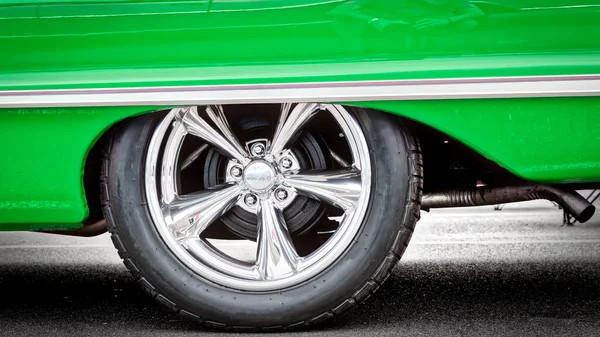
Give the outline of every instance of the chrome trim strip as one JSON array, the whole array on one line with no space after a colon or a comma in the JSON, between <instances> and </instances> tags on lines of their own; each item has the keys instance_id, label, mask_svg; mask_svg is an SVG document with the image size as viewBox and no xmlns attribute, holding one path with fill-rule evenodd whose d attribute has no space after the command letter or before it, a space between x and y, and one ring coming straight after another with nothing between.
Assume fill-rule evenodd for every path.
<instances>
[{"instance_id":1,"label":"chrome trim strip","mask_svg":"<svg viewBox=\"0 0 600 337\"><path fill-rule=\"evenodd\" d=\"M467 78L408 80L286 83L276 84L224 85L142 87L132 88L65 89L49 90L22 90L0 91L0 108L33 107L131 106L140 105L158 105L162 106L181 105L297 102L354 102L361 101L454 99L487 98L548 97L584 96L600 96L600 74L594 75L539 76L509 77Z\"/></svg>"}]
</instances>

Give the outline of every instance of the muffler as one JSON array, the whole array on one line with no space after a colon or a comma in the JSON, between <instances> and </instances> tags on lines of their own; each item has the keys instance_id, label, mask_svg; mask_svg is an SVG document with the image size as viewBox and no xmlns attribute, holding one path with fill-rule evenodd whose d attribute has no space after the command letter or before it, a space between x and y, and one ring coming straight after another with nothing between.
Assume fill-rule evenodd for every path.
<instances>
[{"instance_id":1,"label":"muffler","mask_svg":"<svg viewBox=\"0 0 600 337\"><path fill-rule=\"evenodd\" d=\"M587 200L575 191L569 191L546 185L527 185L525 186L491 187L480 187L471 189L442 191L438 192L424 194L421 203L421 209L428 211L430 208L462 207L492 205L508 203L541 199L545 199L558 203L564 210L570 214L581 223L588 221L595 214L595 207Z\"/></svg>"}]
</instances>

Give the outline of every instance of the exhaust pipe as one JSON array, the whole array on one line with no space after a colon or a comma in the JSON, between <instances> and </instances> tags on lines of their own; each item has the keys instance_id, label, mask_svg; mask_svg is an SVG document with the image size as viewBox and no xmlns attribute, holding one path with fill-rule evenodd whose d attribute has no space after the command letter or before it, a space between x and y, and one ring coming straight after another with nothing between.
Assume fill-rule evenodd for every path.
<instances>
[{"instance_id":1,"label":"exhaust pipe","mask_svg":"<svg viewBox=\"0 0 600 337\"><path fill-rule=\"evenodd\" d=\"M530 185L528 186L488 187L477 188L462 190L451 190L424 194L421 203L421 209L428 211L432 208L461 207L491 205L532 200L543 199L549 200L558 203L564 210L570 214L581 223L588 221L595 214L595 207L587 200L576 192L564 190L554 187L546 185Z\"/></svg>"}]
</instances>

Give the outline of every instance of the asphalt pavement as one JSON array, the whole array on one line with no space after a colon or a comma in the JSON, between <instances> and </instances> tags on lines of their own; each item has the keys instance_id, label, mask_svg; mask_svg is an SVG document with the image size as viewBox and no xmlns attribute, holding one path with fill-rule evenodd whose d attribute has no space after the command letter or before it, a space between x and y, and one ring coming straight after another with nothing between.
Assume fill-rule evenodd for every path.
<instances>
[{"instance_id":1,"label":"asphalt pavement","mask_svg":"<svg viewBox=\"0 0 600 337\"><path fill-rule=\"evenodd\" d=\"M600 215L596 215L590 222L572 227L562 226L562 212L548 202L537 201L506 206L502 211L494 211L491 206L471 209L435 210L431 213L424 213L402 262L381 290L361 307L318 330L293 333L297 336L532 336L598 336L600 332ZM209 331L166 310L149 298L134 282L120 260L107 235L94 238L78 238L32 233L6 233L0 233L0 336L226 336L230 334Z\"/></svg>"}]
</instances>

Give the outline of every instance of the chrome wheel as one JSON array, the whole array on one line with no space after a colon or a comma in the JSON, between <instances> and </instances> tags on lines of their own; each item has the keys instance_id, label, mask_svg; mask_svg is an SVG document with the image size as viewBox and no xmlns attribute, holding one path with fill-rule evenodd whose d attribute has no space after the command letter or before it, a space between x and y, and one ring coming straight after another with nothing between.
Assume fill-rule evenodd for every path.
<instances>
[{"instance_id":1,"label":"chrome wheel","mask_svg":"<svg viewBox=\"0 0 600 337\"><path fill-rule=\"evenodd\" d=\"M328 104L282 104L279 114L274 119L271 135L266 137L241 132L234 124L238 122L220 106L173 108L161 122L152 136L146 161L144 186L151 218L161 238L176 257L189 268L206 279L233 289L253 291L269 291L291 287L304 281L325 270L347 250L362 226L370 197L371 165L367 143L359 125L352 115L341 106ZM238 259L223 252L206 234L212 226L224 226L231 221L231 213L241 214L243 218L256 220L256 232L246 237L257 241L253 260ZM293 208L302 207L310 201L315 205L313 218L336 223L330 230L322 245L306 254L299 254L290 223L299 221L285 216ZM337 125L328 129L338 138L336 146L319 146L335 164L317 170L316 160L303 160L294 147L311 123L325 115ZM193 167L198 160L207 162L206 167L222 167L211 183L204 182L192 190L186 185L196 177ZM187 140L194 140L194 150L185 151ZM217 158L221 164L212 164L212 158ZM325 208L337 211L316 211Z\"/></svg>"},{"instance_id":2,"label":"chrome wheel","mask_svg":"<svg viewBox=\"0 0 600 337\"><path fill-rule=\"evenodd\" d=\"M133 276L158 302L188 318L216 329L229 330L241 329L270 330L296 329L320 324L344 313L368 299L390 275L407 246L418 219L423 182L421 156L417 140L401 121L387 114L363 108L313 104L256 104L175 108L128 119L117 125L107 145L107 157L103 160L101 179L103 210L113 243Z\"/></svg>"}]
</instances>

